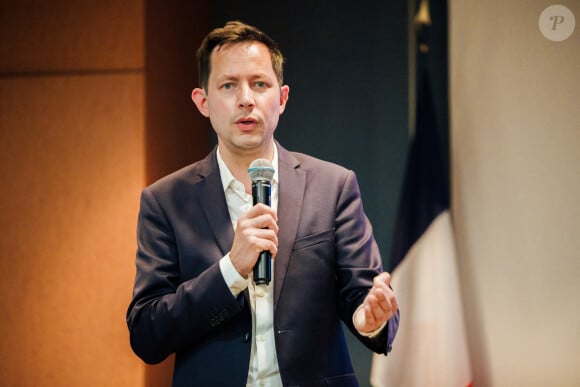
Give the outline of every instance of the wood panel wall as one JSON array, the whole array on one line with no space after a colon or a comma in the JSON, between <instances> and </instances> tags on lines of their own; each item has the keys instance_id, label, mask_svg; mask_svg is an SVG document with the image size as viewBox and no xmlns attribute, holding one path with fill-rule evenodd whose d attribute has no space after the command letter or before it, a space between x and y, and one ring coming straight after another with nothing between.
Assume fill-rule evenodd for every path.
<instances>
[{"instance_id":1,"label":"wood panel wall","mask_svg":"<svg viewBox=\"0 0 580 387\"><path fill-rule=\"evenodd\" d=\"M156 371L151 372L130 350L125 317L134 278L135 229L140 192L143 186L163 174L205 154L209 143L209 126L195 116L188 96L195 80L194 49L201 39L194 33L207 30L206 13L202 5L184 1L169 2L80 0L22 1L1 0L0 5L0 210L0 380L4 386L133 386L155 385ZM167 378L165 368L161 376Z\"/></svg>"}]
</instances>

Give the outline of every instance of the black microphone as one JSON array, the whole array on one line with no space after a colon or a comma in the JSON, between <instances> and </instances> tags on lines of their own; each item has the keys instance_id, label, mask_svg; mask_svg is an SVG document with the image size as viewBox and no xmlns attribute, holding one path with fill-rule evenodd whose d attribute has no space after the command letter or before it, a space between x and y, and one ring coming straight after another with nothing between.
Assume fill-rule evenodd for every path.
<instances>
[{"instance_id":1,"label":"black microphone","mask_svg":"<svg viewBox=\"0 0 580 387\"><path fill-rule=\"evenodd\" d=\"M275 171L271 162L265 159L255 159L250 165L248 171L252 184L252 189L253 205L261 203L271 206L271 182ZM261 252L255 265L253 271L253 278L256 285L267 286L271 280L271 252L266 250Z\"/></svg>"}]
</instances>

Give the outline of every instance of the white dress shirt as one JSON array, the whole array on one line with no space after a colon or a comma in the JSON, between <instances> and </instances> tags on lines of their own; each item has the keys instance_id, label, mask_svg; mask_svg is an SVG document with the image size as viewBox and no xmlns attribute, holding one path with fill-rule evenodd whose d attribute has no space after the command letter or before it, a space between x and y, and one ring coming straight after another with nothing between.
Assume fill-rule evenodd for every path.
<instances>
[{"instance_id":1,"label":"white dress shirt","mask_svg":"<svg viewBox=\"0 0 580 387\"><path fill-rule=\"evenodd\" d=\"M253 386L277 387L282 385L276 353L273 320L273 286L274 276L272 272L272 279L268 286L256 286L252 280L252 273L247 279L242 277L234 267L228 253L219 262L221 273L235 298L248 287L251 304L252 318L252 343L248 376L247 386ZM246 193L243 183L235 179L220 155L220 151L218 147L217 156L218 164L232 225L235 230L239 217L250 209L253 205L252 195ZM277 210L278 198L278 153L275 145L272 163L275 170L271 186L271 207Z\"/></svg>"}]
</instances>

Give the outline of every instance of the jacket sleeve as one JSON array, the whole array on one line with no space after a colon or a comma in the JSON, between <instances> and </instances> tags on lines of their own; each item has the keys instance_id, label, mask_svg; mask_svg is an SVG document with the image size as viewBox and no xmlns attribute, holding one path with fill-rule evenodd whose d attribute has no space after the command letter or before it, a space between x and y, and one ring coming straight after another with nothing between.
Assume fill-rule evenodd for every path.
<instances>
[{"instance_id":1,"label":"jacket sleeve","mask_svg":"<svg viewBox=\"0 0 580 387\"><path fill-rule=\"evenodd\" d=\"M336 207L336 239L338 262L338 277L340 289L340 305L342 320L353 334L366 346L374 352L386 354L391 350L392 344L398 328L399 311L391 318L379 334L371 338L359 334L353 324L352 317L357 308L361 305L373 284L373 278L382 272L382 262L378 246L374 238L372 226L364 211L359 186L354 172L348 170Z\"/></svg>"},{"instance_id":2,"label":"jacket sleeve","mask_svg":"<svg viewBox=\"0 0 580 387\"><path fill-rule=\"evenodd\" d=\"M126 317L132 349L141 359L148 363L160 362L173 352L196 345L208 334L242 311L244 303L243 293L235 299L226 284L220 271L218 261L207 260L207 264L194 278L186 279L181 268L179 249L172 223L151 190L147 188L142 191L137 230L136 274L132 300L129 306Z\"/></svg>"}]
</instances>

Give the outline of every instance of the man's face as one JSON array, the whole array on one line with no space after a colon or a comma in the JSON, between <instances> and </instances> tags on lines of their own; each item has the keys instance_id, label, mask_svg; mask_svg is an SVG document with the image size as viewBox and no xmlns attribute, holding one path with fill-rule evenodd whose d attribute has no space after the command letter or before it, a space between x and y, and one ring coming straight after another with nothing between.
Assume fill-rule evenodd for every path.
<instances>
[{"instance_id":1,"label":"man's face","mask_svg":"<svg viewBox=\"0 0 580 387\"><path fill-rule=\"evenodd\" d=\"M245 42L230 44L214 49L211 58L211 70L206 91L197 88L191 95L201 113L209 118L218 138L219 144L224 150L238 154L263 153L271 148L274 132L278 123L279 115L283 113L288 98L289 86L280 86L273 68L269 51L265 45L257 42Z\"/></svg>"}]
</instances>

